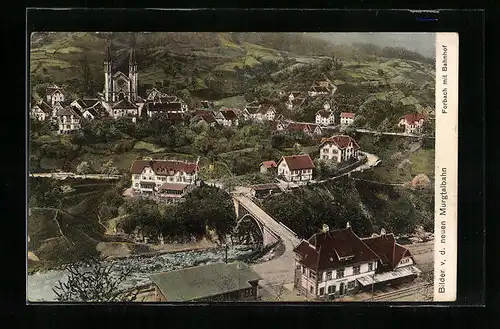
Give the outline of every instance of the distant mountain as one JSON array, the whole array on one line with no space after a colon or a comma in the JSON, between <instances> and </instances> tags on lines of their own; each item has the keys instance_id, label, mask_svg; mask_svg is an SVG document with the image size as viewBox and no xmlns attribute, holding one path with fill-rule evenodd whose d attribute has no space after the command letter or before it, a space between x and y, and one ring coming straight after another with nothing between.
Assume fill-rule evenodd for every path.
<instances>
[{"instance_id":1,"label":"distant mountain","mask_svg":"<svg viewBox=\"0 0 500 329\"><path fill-rule=\"evenodd\" d=\"M343 44L350 45L357 43L363 43L374 44L380 47L399 47L408 49L408 50L417 52L427 57L434 58L435 56L435 33L399 33L373 32L367 33L352 32L350 33L313 33L312 35L320 39L325 40L337 45Z\"/></svg>"}]
</instances>

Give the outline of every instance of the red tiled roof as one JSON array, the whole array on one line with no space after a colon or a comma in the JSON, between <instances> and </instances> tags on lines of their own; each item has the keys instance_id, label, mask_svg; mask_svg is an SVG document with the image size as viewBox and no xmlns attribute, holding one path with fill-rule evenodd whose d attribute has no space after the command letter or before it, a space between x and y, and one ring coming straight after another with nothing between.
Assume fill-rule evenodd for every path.
<instances>
[{"instance_id":1,"label":"red tiled roof","mask_svg":"<svg viewBox=\"0 0 500 329\"><path fill-rule=\"evenodd\" d=\"M315 166L312 160L308 154L303 155L283 156L281 160L279 161L285 161L288 166L289 170L293 170L311 169L315 168Z\"/></svg>"},{"instance_id":2,"label":"red tiled roof","mask_svg":"<svg viewBox=\"0 0 500 329\"><path fill-rule=\"evenodd\" d=\"M159 189L162 190L167 190L182 191L186 189L189 185L190 184L174 183L165 183L161 185Z\"/></svg>"},{"instance_id":3,"label":"red tiled roof","mask_svg":"<svg viewBox=\"0 0 500 329\"><path fill-rule=\"evenodd\" d=\"M369 238L362 239L363 242L380 257L382 264L389 266L391 270L395 268L399 263L404 256L411 256L410 252L404 247L396 243L395 236L391 233Z\"/></svg>"},{"instance_id":4,"label":"red tiled roof","mask_svg":"<svg viewBox=\"0 0 500 329\"><path fill-rule=\"evenodd\" d=\"M318 233L314 235L307 241L302 241L294 250L300 257L300 263L309 268L316 270L322 270L340 268L352 264L373 261L378 261L379 257L353 232L351 228L330 231L323 233Z\"/></svg>"},{"instance_id":5,"label":"red tiled roof","mask_svg":"<svg viewBox=\"0 0 500 329\"><path fill-rule=\"evenodd\" d=\"M79 117L81 116L81 114L79 110L75 107L66 106L58 110L57 115L58 116L69 115L73 115Z\"/></svg>"},{"instance_id":6,"label":"red tiled roof","mask_svg":"<svg viewBox=\"0 0 500 329\"><path fill-rule=\"evenodd\" d=\"M216 123L217 122L215 118L215 116L212 111L209 111L199 110L195 112L195 117L200 118L206 122L210 124L212 123Z\"/></svg>"},{"instance_id":7,"label":"red tiled roof","mask_svg":"<svg viewBox=\"0 0 500 329\"><path fill-rule=\"evenodd\" d=\"M355 115L354 113L348 112L342 112L340 116L344 118L349 118L354 119Z\"/></svg>"},{"instance_id":8,"label":"red tiled roof","mask_svg":"<svg viewBox=\"0 0 500 329\"><path fill-rule=\"evenodd\" d=\"M165 114L167 115L167 119L171 120L182 121L183 119L183 115L182 113L174 112L166 112Z\"/></svg>"},{"instance_id":9,"label":"red tiled roof","mask_svg":"<svg viewBox=\"0 0 500 329\"><path fill-rule=\"evenodd\" d=\"M190 174L195 172L200 168L194 163L188 163L180 161L166 160L135 160L132 164L130 170L132 174L140 174L144 168L148 166L152 168L156 175L170 176L175 174L177 172L184 172Z\"/></svg>"},{"instance_id":10,"label":"red tiled roof","mask_svg":"<svg viewBox=\"0 0 500 329\"><path fill-rule=\"evenodd\" d=\"M291 102L293 107L299 106L303 104L305 102L305 98L300 98L296 97L298 98L293 98L295 99Z\"/></svg>"},{"instance_id":11,"label":"red tiled roof","mask_svg":"<svg viewBox=\"0 0 500 329\"><path fill-rule=\"evenodd\" d=\"M261 166L263 166L267 168L270 168L277 167L277 165L275 161L273 160L269 160L271 161L265 161L261 163Z\"/></svg>"},{"instance_id":12,"label":"red tiled roof","mask_svg":"<svg viewBox=\"0 0 500 329\"><path fill-rule=\"evenodd\" d=\"M338 147L340 149L344 149L351 145L355 149L353 150L358 150L361 148L360 147L357 143L352 137L345 135L336 135L338 136L334 136L327 138L322 139L321 143L320 147L321 146L326 143L332 143Z\"/></svg>"},{"instance_id":13,"label":"red tiled roof","mask_svg":"<svg viewBox=\"0 0 500 329\"><path fill-rule=\"evenodd\" d=\"M418 113L414 113L416 114L406 114L406 115L402 117L408 124L410 124L418 122L421 120L426 120L426 116L424 114Z\"/></svg>"}]
</instances>

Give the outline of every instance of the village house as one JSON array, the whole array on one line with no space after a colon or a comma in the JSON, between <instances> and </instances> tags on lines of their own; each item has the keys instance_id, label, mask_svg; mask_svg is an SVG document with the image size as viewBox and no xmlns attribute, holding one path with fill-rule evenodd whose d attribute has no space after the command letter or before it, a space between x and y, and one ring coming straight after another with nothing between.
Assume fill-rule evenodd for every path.
<instances>
[{"instance_id":1,"label":"village house","mask_svg":"<svg viewBox=\"0 0 500 329\"><path fill-rule=\"evenodd\" d=\"M308 95L311 97L315 97L321 95L332 95L336 92L337 87L327 80L323 81L318 81L313 84L308 91Z\"/></svg>"},{"instance_id":2,"label":"village house","mask_svg":"<svg viewBox=\"0 0 500 329\"><path fill-rule=\"evenodd\" d=\"M214 111L202 110L196 110L193 117L193 121L198 122L202 122L208 126L213 126L217 125L217 121L213 112Z\"/></svg>"},{"instance_id":3,"label":"village house","mask_svg":"<svg viewBox=\"0 0 500 329\"><path fill-rule=\"evenodd\" d=\"M349 125L353 123L355 116L355 114L354 113L346 112L342 112L340 115L340 124L343 125Z\"/></svg>"},{"instance_id":4,"label":"village house","mask_svg":"<svg viewBox=\"0 0 500 329\"><path fill-rule=\"evenodd\" d=\"M57 86L58 85L54 85L49 87L46 89L46 101L49 105L53 107L56 103L64 103L65 99L65 96L63 92L63 89Z\"/></svg>"},{"instance_id":5,"label":"village house","mask_svg":"<svg viewBox=\"0 0 500 329\"><path fill-rule=\"evenodd\" d=\"M321 125L334 125L335 123L335 115L333 111L322 109L316 113L315 122L316 124Z\"/></svg>"},{"instance_id":6,"label":"village house","mask_svg":"<svg viewBox=\"0 0 500 329\"><path fill-rule=\"evenodd\" d=\"M276 170L277 168L277 163L273 160L269 160L271 161L265 161L260 164L260 172L263 173L267 173L272 170Z\"/></svg>"},{"instance_id":7,"label":"village house","mask_svg":"<svg viewBox=\"0 0 500 329\"><path fill-rule=\"evenodd\" d=\"M284 179L290 182L304 182L312 180L313 170L315 167L313 162L309 155L303 155L283 156L278 163L278 175L284 177Z\"/></svg>"},{"instance_id":8,"label":"village house","mask_svg":"<svg viewBox=\"0 0 500 329\"><path fill-rule=\"evenodd\" d=\"M99 100L90 99L88 100L76 99L70 103L70 106L78 108L82 113L86 108L94 107L95 105L100 103Z\"/></svg>"},{"instance_id":9,"label":"village house","mask_svg":"<svg viewBox=\"0 0 500 329\"><path fill-rule=\"evenodd\" d=\"M268 103L263 103L265 104L261 104L257 112L253 114L251 112L250 115L252 118L260 121L265 120L269 121L273 121L276 115L276 110L274 106Z\"/></svg>"},{"instance_id":10,"label":"village house","mask_svg":"<svg viewBox=\"0 0 500 329\"><path fill-rule=\"evenodd\" d=\"M261 106L261 104L257 101L252 101L245 106L245 109L249 114L253 119L253 114L257 113Z\"/></svg>"},{"instance_id":11,"label":"village house","mask_svg":"<svg viewBox=\"0 0 500 329\"><path fill-rule=\"evenodd\" d=\"M156 103L148 102L145 106L147 115L152 118L155 114L168 113L182 113L186 112L182 109L182 105L181 102L158 103Z\"/></svg>"},{"instance_id":12,"label":"village house","mask_svg":"<svg viewBox=\"0 0 500 329\"><path fill-rule=\"evenodd\" d=\"M272 122L272 126L273 130L280 132L285 130L290 123L290 121L283 120L279 120L279 119Z\"/></svg>"},{"instance_id":13,"label":"village house","mask_svg":"<svg viewBox=\"0 0 500 329\"><path fill-rule=\"evenodd\" d=\"M31 113L30 113L32 118L37 120L40 121L44 121L53 117L53 108L42 99L37 103L32 106Z\"/></svg>"},{"instance_id":14,"label":"village house","mask_svg":"<svg viewBox=\"0 0 500 329\"><path fill-rule=\"evenodd\" d=\"M57 113L58 131L59 134L66 134L71 133L77 131L81 129L80 121L81 117L81 114L77 108L69 106L64 106L63 108L59 109Z\"/></svg>"},{"instance_id":15,"label":"village house","mask_svg":"<svg viewBox=\"0 0 500 329\"><path fill-rule=\"evenodd\" d=\"M162 196L160 189L165 183L193 184L197 181L199 168L197 163L191 163L183 161L169 160L136 160L132 163L130 171L132 175L132 188L135 194L154 196ZM164 186L163 190L167 190L168 192L170 186Z\"/></svg>"},{"instance_id":16,"label":"village house","mask_svg":"<svg viewBox=\"0 0 500 329\"><path fill-rule=\"evenodd\" d=\"M382 284L402 280L411 280L420 274L420 270L414 266L414 259L406 248L396 243L393 237L383 235L366 239L362 239L355 234L348 221L345 229L331 230L325 224L322 232L314 234L310 239L304 240L294 248L295 258L295 279L294 286L302 295L319 300L327 300L358 292L362 290L372 288L372 284Z\"/></svg>"},{"instance_id":17,"label":"village house","mask_svg":"<svg viewBox=\"0 0 500 329\"><path fill-rule=\"evenodd\" d=\"M305 98L301 97L295 97L294 99L290 100L287 101L285 105L286 105L287 109L289 109L289 110L298 108L304 104L305 100Z\"/></svg>"},{"instance_id":18,"label":"village house","mask_svg":"<svg viewBox=\"0 0 500 329\"><path fill-rule=\"evenodd\" d=\"M282 191L278 184L272 183L268 183L270 184L259 184L250 186L251 192L252 197L258 198L259 199L277 193L281 193Z\"/></svg>"},{"instance_id":19,"label":"village house","mask_svg":"<svg viewBox=\"0 0 500 329\"><path fill-rule=\"evenodd\" d=\"M418 134L422 132L422 128L425 120L427 119L424 114L418 113L414 113L416 114L408 114L400 118L399 126L403 126L405 130L405 133L410 134Z\"/></svg>"},{"instance_id":20,"label":"village house","mask_svg":"<svg viewBox=\"0 0 500 329\"><path fill-rule=\"evenodd\" d=\"M224 126L237 126L238 124L238 119L237 115L233 111L229 109L219 111L215 116L215 120L216 119L218 123Z\"/></svg>"},{"instance_id":21,"label":"village house","mask_svg":"<svg viewBox=\"0 0 500 329\"><path fill-rule=\"evenodd\" d=\"M289 122L287 126L285 127L284 131L289 132L301 132L310 136L317 135L322 135L323 132L320 126L316 124L299 122Z\"/></svg>"},{"instance_id":22,"label":"village house","mask_svg":"<svg viewBox=\"0 0 500 329\"><path fill-rule=\"evenodd\" d=\"M186 195L193 190L196 186L195 184L177 183L170 183L166 182L159 186L155 195L161 200L171 204L176 203L183 201Z\"/></svg>"},{"instance_id":23,"label":"village house","mask_svg":"<svg viewBox=\"0 0 500 329\"><path fill-rule=\"evenodd\" d=\"M294 91L290 93L288 97L288 101L290 101L290 102L297 98L304 98L300 95L302 95L302 92L296 91Z\"/></svg>"},{"instance_id":24,"label":"village house","mask_svg":"<svg viewBox=\"0 0 500 329\"><path fill-rule=\"evenodd\" d=\"M82 112L82 117L89 121L101 117L101 115L92 107L91 107L84 109Z\"/></svg>"},{"instance_id":25,"label":"village house","mask_svg":"<svg viewBox=\"0 0 500 329\"><path fill-rule=\"evenodd\" d=\"M320 145L320 160L331 161L339 163L358 158L358 153L360 148L356 141L352 137L345 135L338 135L327 138L323 138Z\"/></svg>"},{"instance_id":26,"label":"village house","mask_svg":"<svg viewBox=\"0 0 500 329\"><path fill-rule=\"evenodd\" d=\"M255 301L259 300L258 293L258 282L263 279L246 264L240 261L232 263L216 263L192 267L155 274L149 277L155 290L155 302L207 302L242 301Z\"/></svg>"},{"instance_id":27,"label":"village house","mask_svg":"<svg viewBox=\"0 0 500 329\"><path fill-rule=\"evenodd\" d=\"M115 119L122 117L126 117L131 119L134 124L139 116L139 111L138 106L133 103L127 99L125 98L115 103L112 107L112 114L111 116Z\"/></svg>"}]
</instances>

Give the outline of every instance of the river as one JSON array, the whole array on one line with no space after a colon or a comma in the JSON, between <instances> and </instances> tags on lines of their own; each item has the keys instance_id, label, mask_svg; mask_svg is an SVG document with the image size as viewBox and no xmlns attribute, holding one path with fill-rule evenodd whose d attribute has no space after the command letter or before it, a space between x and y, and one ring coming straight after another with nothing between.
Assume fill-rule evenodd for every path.
<instances>
[{"instance_id":1,"label":"river","mask_svg":"<svg viewBox=\"0 0 500 329\"><path fill-rule=\"evenodd\" d=\"M118 271L131 268L132 272L128 279L122 283L121 288L127 288L150 283L148 276L154 273L162 272L216 262L224 261L225 257L225 250L221 248L205 251L191 251L172 253L146 257L135 257L109 261L113 263L115 269ZM63 281L67 280L67 273L63 270L51 270L44 272L37 272L28 276L27 285L27 299L33 302L37 302L41 301L52 302L56 301L56 297L52 289L53 289L59 280ZM229 248L227 254L228 261L243 259L253 254L254 250L249 246L244 246L234 246Z\"/></svg>"}]
</instances>

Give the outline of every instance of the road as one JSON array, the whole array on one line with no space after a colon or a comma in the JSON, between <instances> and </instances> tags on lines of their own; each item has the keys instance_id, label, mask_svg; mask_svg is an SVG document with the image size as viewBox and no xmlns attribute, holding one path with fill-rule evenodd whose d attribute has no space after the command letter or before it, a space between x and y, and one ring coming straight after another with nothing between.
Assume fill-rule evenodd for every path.
<instances>
[{"instance_id":1,"label":"road","mask_svg":"<svg viewBox=\"0 0 500 329\"><path fill-rule=\"evenodd\" d=\"M263 286L273 286L283 284L293 283L294 279L293 275L294 261L294 256L293 249L300 241L297 236L271 217L259 207L247 196L243 194L235 194L234 198L242 204L250 213L256 217L268 228L275 234L280 237L285 247L284 253L280 256L270 261L252 265L252 268L263 278L262 283Z\"/></svg>"},{"instance_id":2,"label":"road","mask_svg":"<svg viewBox=\"0 0 500 329\"><path fill-rule=\"evenodd\" d=\"M119 175L97 174L89 174L81 175L69 172L59 172L55 173L29 173L30 177L36 177L51 178L56 179L63 180L67 178L84 179L109 180L117 180L121 178L121 176Z\"/></svg>"},{"instance_id":3,"label":"road","mask_svg":"<svg viewBox=\"0 0 500 329\"><path fill-rule=\"evenodd\" d=\"M434 136L422 135L418 135L405 133L387 132L382 132L366 129L355 129L356 132L363 133L375 134L386 135L396 136L409 137L428 138L435 138Z\"/></svg>"}]
</instances>

